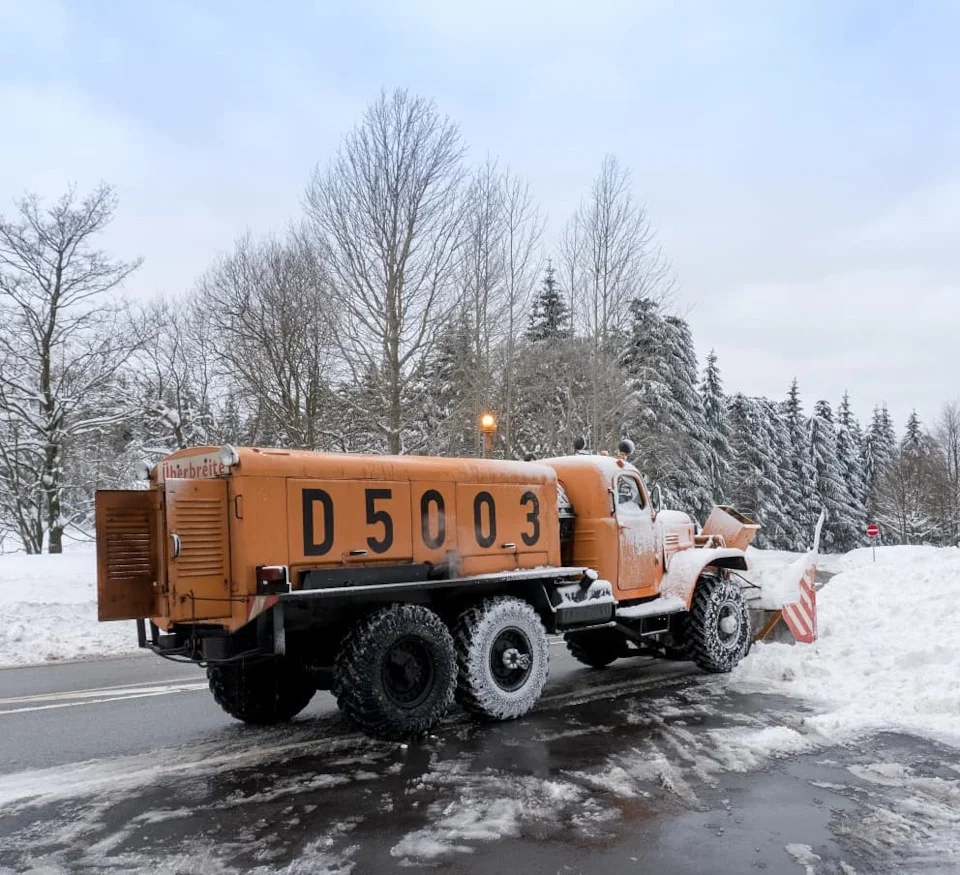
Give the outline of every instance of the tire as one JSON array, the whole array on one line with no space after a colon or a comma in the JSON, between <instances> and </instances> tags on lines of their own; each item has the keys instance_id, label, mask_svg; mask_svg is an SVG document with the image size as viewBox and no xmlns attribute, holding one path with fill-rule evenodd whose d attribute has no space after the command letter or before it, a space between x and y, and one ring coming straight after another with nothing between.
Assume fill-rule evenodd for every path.
<instances>
[{"instance_id":1,"label":"tire","mask_svg":"<svg viewBox=\"0 0 960 875\"><path fill-rule=\"evenodd\" d=\"M305 670L299 664L281 657L261 660L207 665L208 684L215 700L227 714L248 724L264 726L287 722L307 706L316 690Z\"/></svg>"},{"instance_id":2,"label":"tire","mask_svg":"<svg viewBox=\"0 0 960 875\"><path fill-rule=\"evenodd\" d=\"M457 652L458 669L457 700L470 713L489 719L501 721L519 718L532 709L540 697L549 672L549 642L539 615L529 603L517 598L504 596L487 599L463 612L456 622L454 636Z\"/></svg>"},{"instance_id":3,"label":"tire","mask_svg":"<svg viewBox=\"0 0 960 875\"><path fill-rule=\"evenodd\" d=\"M450 632L435 612L423 606L399 604L382 608L360 620L346 636L336 657L334 669L336 695L339 708L346 718L368 735L391 740L425 734L440 721L453 701L457 675L456 653Z\"/></svg>"},{"instance_id":4,"label":"tire","mask_svg":"<svg viewBox=\"0 0 960 875\"><path fill-rule=\"evenodd\" d=\"M618 633L607 630L598 630L576 633L567 633L564 638L568 651L577 661L594 669L602 669L627 653L622 636Z\"/></svg>"},{"instance_id":5,"label":"tire","mask_svg":"<svg viewBox=\"0 0 960 875\"><path fill-rule=\"evenodd\" d=\"M749 611L741 589L737 584L720 578L702 577L697 584L687 622L686 644L689 656L697 666L706 671L714 673L728 673L748 652L751 640Z\"/></svg>"}]
</instances>

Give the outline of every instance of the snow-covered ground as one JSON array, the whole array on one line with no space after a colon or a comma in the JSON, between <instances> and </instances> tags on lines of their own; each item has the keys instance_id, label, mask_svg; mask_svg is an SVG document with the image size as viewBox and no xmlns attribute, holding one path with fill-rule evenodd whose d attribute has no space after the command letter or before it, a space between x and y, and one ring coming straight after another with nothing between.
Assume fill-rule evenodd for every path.
<instances>
[{"instance_id":1,"label":"snow-covered ground","mask_svg":"<svg viewBox=\"0 0 960 875\"><path fill-rule=\"evenodd\" d=\"M771 692L802 697L822 712L808 719L809 727L830 741L842 741L874 729L897 729L924 734L960 747L960 550L953 548L911 547L878 547L874 563L870 549L856 550L842 556L824 557L820 566L836 574L818 594L819 641L811 645L758 644L730 677L734 690ZM753 552L759 574L766 578L791 561L791 554Z\"/></svg>"},{"instance_id":2,"label":"snow-covered ground","mask_svg":"<svg viewBox=\"0 0 960 875\"><path fill-rule=\"evenodd\" d=\"M95 547L91 544L73 546L65 554L30 556L22 554L0 554L0 666L33 664L53 661L133 653L137 651L136 632L134 622L99 623L97 619Z\"/></svg>"}]
</instances>

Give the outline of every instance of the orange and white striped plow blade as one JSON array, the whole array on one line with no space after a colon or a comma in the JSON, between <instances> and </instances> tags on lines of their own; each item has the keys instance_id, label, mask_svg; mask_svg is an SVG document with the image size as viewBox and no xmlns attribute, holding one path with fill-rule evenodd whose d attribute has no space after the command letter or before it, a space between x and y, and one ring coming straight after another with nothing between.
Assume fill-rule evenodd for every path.
<instances>
[{"instance_id":1,"label":"orange and white striped plow blade","mask_svg":"<svg viewBox=\"0 0 960 875\"><path fill-rule=\"evenodd\" d=\"M816 583L815 583L820 537L825 518L825 512L821 512L815 530L813 547L806 557L806 565L798 587L800 596L798 601L784 606L772 612L767 612L762 626L757 633L754 640L769 640L785 643L786 634L780 625L781 618L796 642L809 644L814 642L818 636Z\"/></svg>"},{"instance_id":2,"label":"orange and white striped plow blade","mask_svg":"<svg viewBox=\"0 0 960 875\"><path fill-rule=\"evenodd\" d=\"M799 601L786 606L782 610L782 617L796 640L800 643L811 643L817 639L817 614L815 580L816 564L811 562L800 584L801 597Z\"/></svg>"}]
</instances>

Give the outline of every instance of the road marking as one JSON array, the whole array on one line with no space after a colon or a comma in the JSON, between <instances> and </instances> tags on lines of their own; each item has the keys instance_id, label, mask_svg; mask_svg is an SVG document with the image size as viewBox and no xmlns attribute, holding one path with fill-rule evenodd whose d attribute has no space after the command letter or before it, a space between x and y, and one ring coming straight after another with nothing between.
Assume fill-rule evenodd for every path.
<instances>
[{"instance_id":1,"label":"road marking","mask_svg":"<svg viewBox=\"0 0 960 875\"><path fill-rule=\"evenodd\" d=\"M202 690L208 686L206 681L191 680L161 684L141 684L38 695L4 699L0 700L0 706L21 705L21 707L5 708L0 709L0 718L6 715L128 700Z\"/></svg>"},{"instance_id":2,"label":"road marking","mask_svg":"<svg viewBox=\"0 0 960 875\"><path fill-rule=\"evenodd\" d=\"M97 688L86 688L42 694L34 694L18 697L0 698L0 705L22 703L34 701L50 701L67 698L95 697L99 695L121 693L125 691L136 692L144 688L154 688L184 683L197 682L195 674L188 677L175 678L162 681L148 681Z\"/></svg>"}]
</instances>

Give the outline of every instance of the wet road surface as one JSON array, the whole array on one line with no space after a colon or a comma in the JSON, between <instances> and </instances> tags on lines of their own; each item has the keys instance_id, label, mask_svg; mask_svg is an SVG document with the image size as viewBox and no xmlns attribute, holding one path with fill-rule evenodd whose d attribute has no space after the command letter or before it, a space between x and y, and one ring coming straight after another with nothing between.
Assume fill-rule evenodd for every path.
<instances>
[{"instance_id":1,"label":"wet road surface","mask_svg":"<svg viewBox=\"0 0 960 875\"><path fill-rule=\"evenodd\" d=\"M456 712L428 740L408 745L372 741L343 726L329 695L319 693L303 718L274 730L246 728L223 715L203 688L203 674L194 668L145 658L0 671L0 872L276 873L373 873L413 871L472 873L857 873L960 872L960 761L957 751L914 737L884 733L847 746L829 745L805 727L805 707L793 699L731 693L724 678L702 676L686 664L625 661L600 672L582 668L554 646L554 666L546 695L535 712L512 724L479 724Z\"/></svg>"}]
</instances>

